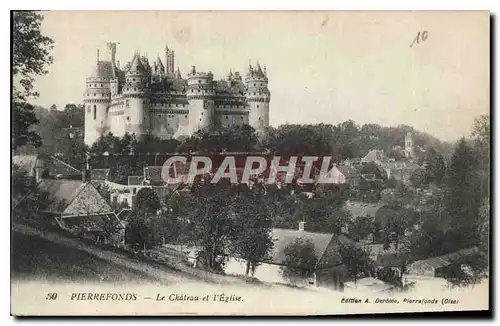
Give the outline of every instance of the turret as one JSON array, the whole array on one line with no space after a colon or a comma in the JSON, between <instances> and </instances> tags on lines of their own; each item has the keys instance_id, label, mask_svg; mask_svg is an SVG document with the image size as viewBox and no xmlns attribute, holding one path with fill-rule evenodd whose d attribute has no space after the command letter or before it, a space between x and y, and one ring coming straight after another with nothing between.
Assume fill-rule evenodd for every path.
<instances>
[{"instance_id":1,"label":"turret","mask_svg":"<svg viewBox=\"0 0 500 326\"><path fill-rule=\"evenodd\" d=\"M166 66L165 68L165 72L168 77L172 77L174 76L175 52L170 50L167 45L165 48L165 58L166 58L165 62Z\"/></svg>"},{"instance_id":2,"label":"turret","mask_svg":"<svg viewBox=\"0 0 500 326\"><path fill-rule=\"evenodd\" d=\"M215 94L213 82L213 76L211 72L206 73L200 72L196 72L195 66L192 66L191 72L188 74L187 89L187 99L189 103L190 110L189 115L189 134L192 134L202 128L207 128L211 126L214 112L214 98Z\"/></svg>"},{"instance_id":3,"label":"turret","mask_svg":"<svg viewBox=\"0 0 500 326\"><path fill-rule=\"evenodd\" d=\"M125 74L126 77L125 84L122 90L123 96L125 99L124 117L125 121L125 131L139 136L147 132L149 128L149 122L147 113L149 109L149 74L148 69L149 63L145 59L140 57L139 53L135 53L129 69Z\"/></svg>"},{"instance_id":4,"label":"turret","mask_svg":"<svg viewBox=\"0 0 500 326\"><path fill-rule=\"evenodd\" d=\"M258 61L256 66L254 69L249 63L249 68L245 79L246 89L246 96L248 104L249 114L249 124L255 128L258 132L262 132L265 128L269 126L269 112L270 92L268 88L268 83L267 72L263 71Z\"/></svg>"},{"instance_id":5,"label":"turret","mask_svg":"<svg viewBox=\"0 0 500 326\"><path fill-rule=\"evenodd\" d=\"M86 80L86 89L84 94L85 114L85 144L91 145L102 135L108 131L108 126L107 113L110 103L111 91L110 86L110 82L112 78L112 65L110 61L99 61L99 51L97 51L97 61L93 72Z\"/></svg>"}]
</instances>

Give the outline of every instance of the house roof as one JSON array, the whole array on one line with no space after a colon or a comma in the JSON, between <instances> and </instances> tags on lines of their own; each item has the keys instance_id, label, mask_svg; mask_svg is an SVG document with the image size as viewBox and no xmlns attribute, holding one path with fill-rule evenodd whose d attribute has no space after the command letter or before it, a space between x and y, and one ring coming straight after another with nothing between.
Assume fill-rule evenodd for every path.
<instances>
[{"instance_id":1,"label":"house roof","mask_svg":"<svg viewBox=\"0 0 500 326\"><path fill-rule=\"evenodd\" d=\"M81 171L77 169L57 158L53 156L28 155L27 155L16 155L12 157L12 163L20 167L20 168L28 173L28 175L33 176L35 166L38 166L42 168L47 171L50 176L68 176L81 175Z\"/></svg>"},{"instance_id":2,"label":"house roof","mask_svg":"<svg viewBox=\"0 0 500 326\"><path fill-rule=\"evenodd\" d=\"M345 165L341 165L337 167L341 173L345 175L346 178L350 178L359 177L360 175L359 171L355 168L351 166Z\"/></svg>"},{"instance_id":3,"label":"house roof","mask_svg":"<svg viewBox=\"0 0 500 326\"><path fill-rule=\"evenodd\" d=\"M460 261L469 256L478 252L479 250L476 246L471 248L463 249L456 252L450 253L442 256L432 257L427 259L414 262L413 265L423 265L431 267L436 269L447 266Z\"/></svg>"},{"instance_id":4,"label":"house roof","mask_svg":"<svg viewBox=\"0 0 500 326\"><path fill-rule=\"evenodd\" d=\"M163 166L148 166L144 168L144 178L147 180L159 182L163 182L162 177L162 170Z\"/></svg>"},{"instance_id":5,"label":"house roof","mask_svg":"<svg viewBox=\"0 0 500 326\"><path fill-rule=\"evenodd\" d=\"M375 217L376 214L379 209L384 206L384 203L371 204L362 202L359 202L347 201L344 206L344 208L348 210L351 214L353 218L358 218L356 217L364 216Z\"/></svg>"},{"instance_id":6,"label":"house roof","mask_svg":"<svg viewBox=\"0 0 500 326\"><path fill-rule=\"evenodd\" d=\"M79 180L43 180L38 186L41 191L47 192L50 197L55 200L60 201L62 200L69 204L87 184ZM53 202L50 208L55 209L54 205L58 204L57 202Z\"/></svg>"},{"instance_id":7,"label":"house roof","mask_svg":"<svg viewBox=\"0 0 500 326\"><path fill-rule=\"evenodd\" d=\"M380 163L381 167L386 170L402 170L413 171L421 168L422 167L417 164L412 162L399 161L396 161L392 162L384 162Z\"/></svg>"},{"instance_id":8,"label":"house roof","mask_svg":"<svg viewBox=\"0 0 500 326\"><path fill-rule=\"evenodd\" d=\"M77 180L43 180L39 185L39 189L47 193L49 197L50 202L47 210L54 213L60 213L64 215L72 215L76 216L80 215L84 216L110 213L112 209L105 199L98 192L94 185Z\"/></svg>"},{"instance_id":9,"label":"house roof","mask_svg":"<svg viewBox=\"0 0 500 326\"><path fill-rule=\"evenodd\" d=\"M144 178L144 176L128 176L128 185L134 186L138 186L143 184Z\"/></svg>"},{"instance_id":10,"label":"house roof","mask_svg":"<svg viewBox=\"0 0 500 326\"><path fill-rule=\"evenodd\" d=\"M108 180L110 169L92 169L91 172L91 180Z\"/></svg>"},{"instance_id":11,"label":"house roof","mask_svg":"<svg viewBox=\"0 0 500 326\"><path fill-rule=\"evenodd\" d=\"M35 167L37 160L37 155L16 155L12 157L12 163L18 166L23 170L29 173L30 174L32 173Z\"/></svg>"},{"instance_id":12,"label":"house roof","mask_svg":"<svg viewBox=\"0 0 500 326\"><path fill-rule=\"evenodd\" d=\"M331 241L333 237L333 234L321 233L316 233L304 231L274 228L272 231L272 238L274 243L274 247L271 256L271 262L277 264L282 264L285 259L285 254L284 252L285 248L297 239L301 238L305 240L310 240L313 244L315 253L318 259L319 260L325 251Z\"/></svg>"},{"instance_id":13,"label":"house roof","mask_svg":"<svg viewBox=\"0 0 500 326\"><path fill-rule=\"evenodd\" d=\"M378 150L374 149L375 150L370 150L363 158L362 160L367 162L371 162L382 161L384 158L384 154L382 150Z\"/></svg>"}]
</instances>

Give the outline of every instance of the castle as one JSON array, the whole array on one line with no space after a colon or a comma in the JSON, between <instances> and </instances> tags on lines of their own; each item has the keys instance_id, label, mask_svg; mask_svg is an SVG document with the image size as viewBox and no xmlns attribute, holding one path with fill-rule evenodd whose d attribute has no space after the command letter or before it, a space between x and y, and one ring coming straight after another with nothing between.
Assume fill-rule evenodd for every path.
<instances>
[{"instance_id":1,"label":"castle","mask_svg":"<svg viewBox=\"0 0 500 326\"><path fill-rule=\"evenodd\" d=\"M252 125L259 133L269 125L269 107L270 97L266 68L262 69L258 62L254 68L250 63L244 80L239 73L230 71L225 80L214 80L212 72L198 72L193 65L187 77L183 78L178 68L174 72L175 52L165 47L165 66L159 56L151 66L147 57L136 52L130 62L120 69L120 62L115 60L117 43L107 43L109 60L103 61L99 60L99 51L97 51L97 61L93 74L86 79L86 90L84 94L85 114L85 144L91 145L102 135L109 133L121 137L126 133L138 135L153 135L163 139L177 138L181 136L190 136L199 129L211 126L224 127L246 124Z\"/></svg>"}]
</instances>

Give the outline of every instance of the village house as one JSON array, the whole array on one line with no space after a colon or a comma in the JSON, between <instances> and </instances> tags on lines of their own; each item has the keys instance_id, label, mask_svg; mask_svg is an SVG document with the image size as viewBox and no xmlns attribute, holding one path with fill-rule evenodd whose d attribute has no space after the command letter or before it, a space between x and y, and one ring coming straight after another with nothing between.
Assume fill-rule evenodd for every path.
<instances>
[{"instance_id":1,"label":"village house","mask_svg":"<svg viewBox=\"0 0 500 326\"><path fill-rule=\"evenodd\" d=\"M39 183L42 179L70 179L75 180L81 179L81 171L60 160L53 156L39 155L14 155L12 158L12 164L19 167L20 170L25 171L28 177L34 178Z\"/></svg>"},{"instance_id":2,"label":"village house","mask_svg":"<svg viewBox=\"0 0 500 326\"><path fill-rule=\"evenodd\" d=\"M344 235L336 235L329 233L319 233L309 232L304 230L304 222L299 222L299 229L293 230L274 228L272 230L272 237L274 246L269 260L259 265L255 271L254 277L264 282L289 284L291 281L283 277L282 270L285 259L285 248L300 238L313 242L315 253L318 259L313 275L310 279L302 280L298 284L303 285L343 289L343 284L346 280L346 272L337 248L341 245L351 241ZM226 264L225 273L230 274L245 275L246 269L246 261L232 256Z\"/></svg>"},{"instance_id":3,"label":"village house","mask_svg":"<svg viewBox=\"0 0 500 326\"><path fill-rule=\"evenodd\" d=\"M358 187L360 183L361 177L361 175L359 171L355 166L346 164L340 164L338 168L339 170L345 177L346 182L349 186Z\"/></svg>"},{"instance_id":4,"label":"village house","mask_svg":"<svg viewBox=\"0 0 500 326\"><path fill-rule=\"evenodd\" d=\"M467 258L477 253L480 250L476 247L464 249L451 253L440 256L428 258L423 260L419 260L414 262L409 266L408 270L410 275L433 277L442 277L445 270L449 267L456 264L463 264Z\"/></svg>"},{"instance_id":5,"label":"village house","mask_svg":"<svg viewBox=\"0 0 500 326\"><path fill-rule=\"evenodd\" d=\"M114 245L123 245L124 241L124 227L116 216L108 202L102 197L94 185L88 180L43 180L38 186L40 191L46 193L48 197L48 206L41 212L47 222L55 224L65 230L96 241L101 239L109 230L113 229L113 236L106 241Z\"/></svg>"}]
</instances>

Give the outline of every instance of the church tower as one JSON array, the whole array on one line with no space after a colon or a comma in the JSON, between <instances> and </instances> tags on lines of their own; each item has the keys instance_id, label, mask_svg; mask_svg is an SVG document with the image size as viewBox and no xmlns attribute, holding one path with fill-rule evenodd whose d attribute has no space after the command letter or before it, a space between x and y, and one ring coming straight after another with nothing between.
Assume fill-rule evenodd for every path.
<instances>
[{"instance_id":1,"label":"church tower","mask_svg":"<svg viewBox=\"0 0 500 326\"><path fill-rule=\"evenodd\" d=\"M136 136L141 136L149 131L149 91L148 87L149 81L148 66L144 65L148 63L136 52L133 58L129 69L126 73L126 77L125 84L122 90L125 104L124 112L125 126L125 131Z\"/></svg>"},{"instance_id":2,"label":"church tower","mask_svg":"<svg viewBox=\"0 0 500 326\"><path fill-rule=\"evenodd\" d=\"M259 133L263 132L265 128L269 126L269 112L270 92L268 88L268 81L266 69L263 70L258 61L255 68L250 65L245 79L246 89L246 98L248 103L249 117L249 124L256 129Z\"/></svg>"},{"instance_id":3,"label":"church tower","mask_svg":"<svg viewBox=\"0 0 500 326\"><path fill-rule=\"evenodd\" d=\"M85 144L90 146L102 136L108 132L108 126L107 113L111 100L110 80L111 80L108 70L109 62L99 60L99 51L98 49L96 64L94 71L86 80L86 89L84 94L85 116L85 133L84 140Z\"/></svg>"},{"instance_id":4,"label":"church tower","mask_svg":"<svg viewBox=\"0 0 500 326\"><path fill-rule=\"evenodd\" d=\"M407 157L413 157L413 152L414 154L413 147L413 143L412 134L413 133L409 132L405 135L405 153Z\"/></svg>"}]
</instances>

